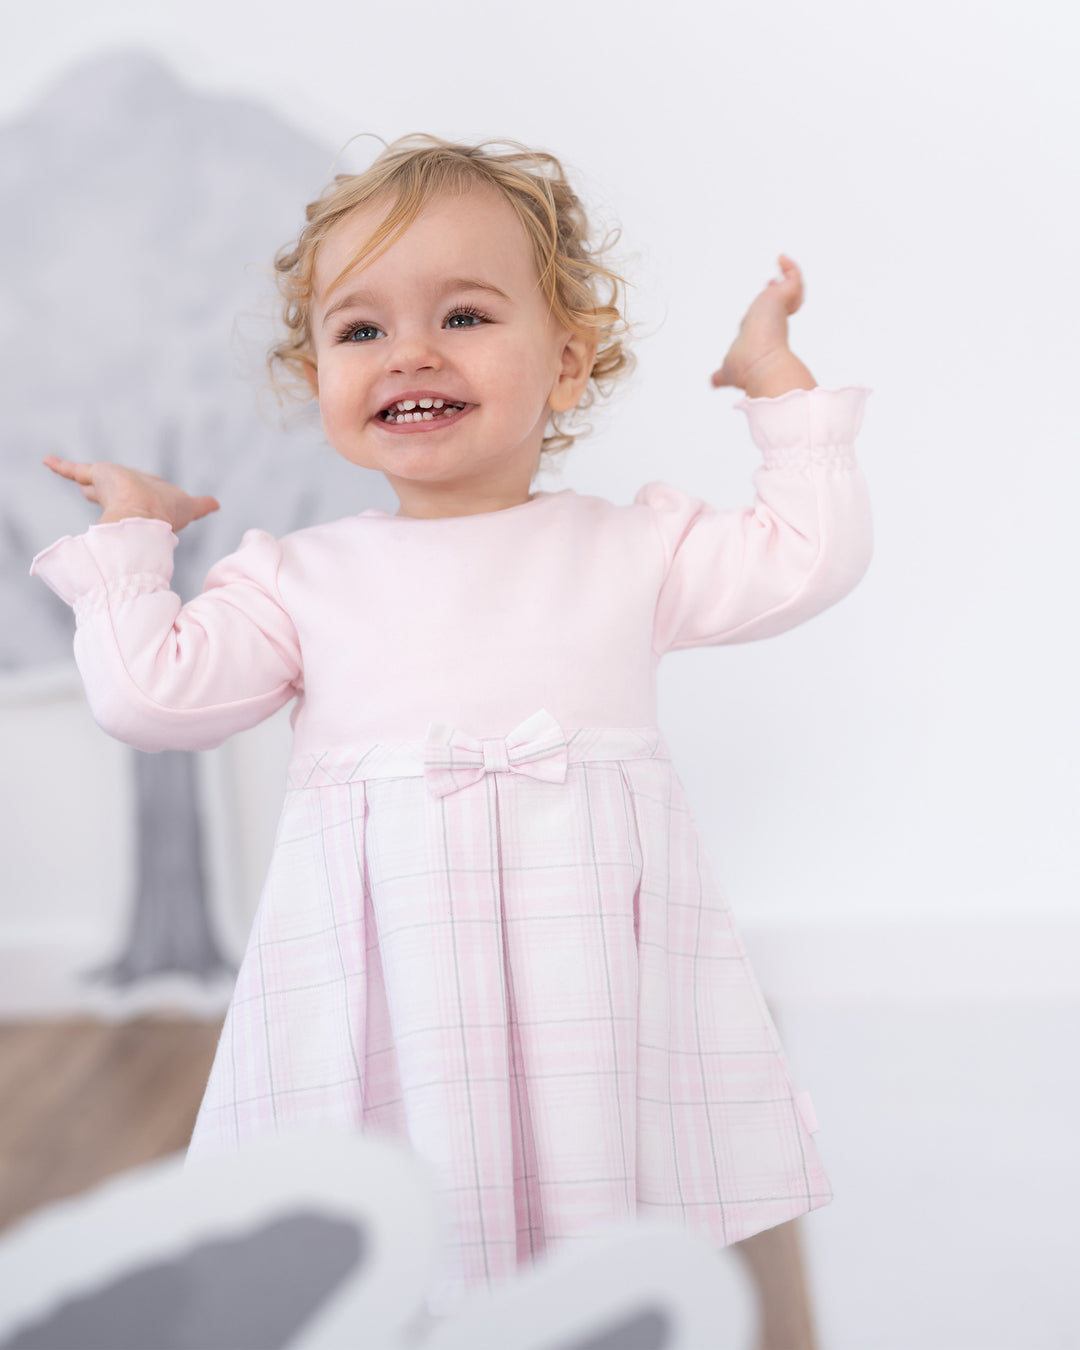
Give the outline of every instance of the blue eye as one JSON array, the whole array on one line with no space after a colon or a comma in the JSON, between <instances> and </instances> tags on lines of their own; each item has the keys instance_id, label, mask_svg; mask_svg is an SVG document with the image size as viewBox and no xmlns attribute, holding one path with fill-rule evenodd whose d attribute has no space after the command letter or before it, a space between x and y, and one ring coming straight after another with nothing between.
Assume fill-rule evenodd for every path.
<instances>
[{"instance_id":1,"label":"blue eye","mask_svg":"<svg viewBox=\"0 0 1080 1350\"><path fill-rule=\"evenodd\" d=\"M359 324L348 328L341 336L341 341L352 342L366 342L372 340L382 331L372 324Z\"/></svg>"},{"instance_id":2,"label":"blue eye","mask_svg":"<svg viewBox=\"0 0 1080 1350\"><path fill-rule=\"evenodd\" d=\"M452 312L445 321L445 326L453 328L470 328L490 321L487 315L470 305L465 305ZM456 320L465 320L459 324Z\"/></svg>"}]
</instances>

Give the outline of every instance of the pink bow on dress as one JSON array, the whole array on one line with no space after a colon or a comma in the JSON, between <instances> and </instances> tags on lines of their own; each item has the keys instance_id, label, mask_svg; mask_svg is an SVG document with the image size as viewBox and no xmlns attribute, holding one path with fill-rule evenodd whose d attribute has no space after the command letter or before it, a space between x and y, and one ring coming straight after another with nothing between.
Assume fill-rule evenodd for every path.
<instances>
[{"instance_id":1,"label":"pink bow on dress","mask_svg":"<svg viewBox=\"0 0 1080 1350\"><path fill-rule=\"evenodd\" d=\"M424 750L424 777L430 792L437 797L451 793L481 780L487 772L518 772L546 782L563 783L566 777L568 760L566 736L551 714L542 708L525 720L505 737L481 740L439 723L430 724Z\"/></svg>"}]
</instances>

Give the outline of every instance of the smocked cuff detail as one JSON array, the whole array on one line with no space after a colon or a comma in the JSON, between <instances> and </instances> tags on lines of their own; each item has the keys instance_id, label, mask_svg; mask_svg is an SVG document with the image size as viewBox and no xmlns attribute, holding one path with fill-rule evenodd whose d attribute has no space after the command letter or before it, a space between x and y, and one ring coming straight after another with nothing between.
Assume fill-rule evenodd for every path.
<instances>
[{"instance_id":1,"label":"smocked cuff detail","mask_svg":"<svg viewBox=\"0 0 1080 1350\"><path fill-rule=\"evenodd\" d=\"M173 553L178 540L167 521L133 518L91 526L83 535L64 537L38 554L31 563L30 574L39 577L64 601L74 607L76 600L96 592L130 591L132 595L170 584L173 567ZM154 582L153 588L146 585L147 579Z\"/></svg>"},{"instance_id":2,"label":"smocked cuff detail","mask_svg":"<svg viewBox=\"0 0 1080 1350\"><path fill-rule=\"evenodd\" d=\"M71 603L77 622L104 611L114 603L133 600L143 595L168 589L168 580L158 572L150 573L132 574L74 597Z\"/></svg>"},{"instance_id":3,"label":"smocked cuff detail","mask_svg":"<svg viewBox=\"0 0 1080 1350\"><path fill-rule=\"evenodd\" d=\"M866 399L872 391L864 386L848 386L835 389L817 387L812 390L792 390L775 398L743 399L733 406L747 413L750 435L762 455L767 468L794 469L815 465L851 468L855 466L853 445L861 426Z\"/></svg>"}]
</instances>

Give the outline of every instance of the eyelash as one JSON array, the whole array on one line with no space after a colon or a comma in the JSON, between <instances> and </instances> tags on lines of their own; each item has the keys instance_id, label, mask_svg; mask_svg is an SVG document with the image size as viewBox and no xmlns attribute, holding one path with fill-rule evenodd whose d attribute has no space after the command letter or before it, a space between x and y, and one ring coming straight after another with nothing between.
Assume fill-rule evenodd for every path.
<instances>
[{"instance_id":1,"label":"eyelash","mask_svg":"<svg viewBox=\"0 0 1080 1350\"><path fill-rule=\"evenodd\" d=\"M453 317L463 314L479 320L483 323L491 322L490 316L473 305L466 304L455 307L445 315L444 325ZM337 341L344 343L349 341L355 333L365 328L377 328L377 325L366 322L357 322L348 325L338 333ZM469 328L481 326L479 324L466 326Z\"/></svg>"}]
</instances>

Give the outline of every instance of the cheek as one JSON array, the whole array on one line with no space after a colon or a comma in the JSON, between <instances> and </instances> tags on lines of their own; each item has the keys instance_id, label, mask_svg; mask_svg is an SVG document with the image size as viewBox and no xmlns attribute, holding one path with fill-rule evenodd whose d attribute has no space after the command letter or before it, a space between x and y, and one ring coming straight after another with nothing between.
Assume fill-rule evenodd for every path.
<instances>
[{"instance_id":1,"label":"cheek","mask_svg":"<svg viewBox=\"0 0 1080 1350\"><path fill-rule=\"evenodd\" d=\"M318 401L324 416L336 416L356 404L359 394L359 382L354 368L348 364L341 363L330 357L321 363L319 369L319 390Z\"/></svg>"}]
</instances>

